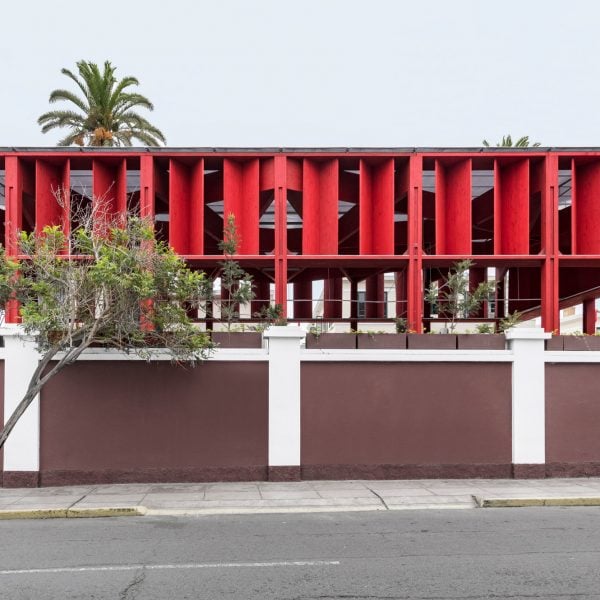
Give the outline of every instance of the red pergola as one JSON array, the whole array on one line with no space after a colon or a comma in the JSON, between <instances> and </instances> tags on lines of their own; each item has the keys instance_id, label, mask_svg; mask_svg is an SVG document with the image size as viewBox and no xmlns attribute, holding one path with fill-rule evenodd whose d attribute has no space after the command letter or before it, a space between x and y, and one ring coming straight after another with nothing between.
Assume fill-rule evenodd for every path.
<instances>
[{"instance_id":1,"label":"red pergola","mask_svg":"<svg viewBox=\"0 0 600 600\"><path fill-rule=\"evenodd\" d=\"M214 272L220 259L218 245L223 236L223 216L233 212L241 239L238 260L254 277L257 297L252 312L266 302L273 282L276 302L287 308L289 282L293 285L293 318L312 320L312 281L324 280L324 319L342 319L342 279L350 281L351 321L357 322L358 282L366 281L366 319L376 320L384 318L384 273L395 273L396 316L405 316L411 329L419 331L429 323L429 308L423 298L424 287L443 276L445 269L456 261L468 257L476 263L470 274L473 285L487 277L487 268L494 268L499 283L495 317L501 317L504 311L522 310L528 317L540 316L546 331L559 330L559 309L583 302L585 333L595 332L595 300L600 291L600 148L452 149L403 148L379 149L218 148L174 149L0 148L0 201L5 203L5 237L8 254L16 254L16 232L60 223L67 228L70 214L55 201L55 191L65 189L70 200L89 201L101 197L110 201L114 211L134 210L155 221L158 234L195 267Z\"/></svg>"}]
</instances>

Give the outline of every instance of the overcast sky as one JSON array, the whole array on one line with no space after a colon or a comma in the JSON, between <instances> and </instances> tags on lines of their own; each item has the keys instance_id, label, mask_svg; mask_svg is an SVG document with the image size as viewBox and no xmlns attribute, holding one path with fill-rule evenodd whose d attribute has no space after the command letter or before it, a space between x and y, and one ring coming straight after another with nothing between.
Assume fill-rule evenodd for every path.
<instances>
[{"instance_id":1,"label":"overcast sky","mask_svg":"<svg viewBox=\"0 0 600 600\"><path fill-rule=\"evenodd\" d=\"M42 135L35 120L48 109L49 91L70 83L59 71L63 67L75 68L76 60L113 61L119 76L134 75L142 82L139 89L156 104L150 120L165 132L169 146L479 146L483 137L495 142L504 134L525 135L545 145L600 145L600 33L600 3L595 0L426 0L294 0L103 0L97 3L78 0L22 0L0 4L0 146L52 146L61 137L59 132Z\"/></svg>"}]
</instances>

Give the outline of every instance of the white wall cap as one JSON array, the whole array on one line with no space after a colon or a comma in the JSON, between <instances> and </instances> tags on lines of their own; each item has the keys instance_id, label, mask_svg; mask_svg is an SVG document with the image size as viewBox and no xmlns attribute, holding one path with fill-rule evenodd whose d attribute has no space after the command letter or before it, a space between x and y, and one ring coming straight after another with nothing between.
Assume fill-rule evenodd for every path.
<instances>
[{"instance_id":1,"label":"white wall cap","mask_svg":"<svg viewBox=\"0 0 600 600\"><path fill-rule=\"evenodd\" d=\"M0 329L0 336L10 337L11 336L17 336L24 335L24 328L19 324L4 324Z\"/></svg>"},{"instance_id":2,"label":"white wall cap","mask_svg":"<svg viewBox=\"0 0 600 600\"><path fill-rule=\"evenodd\" d=\"M264 337L269 338L287 338L296 339L300 340L306 338L306 331L299 327L295 325L288 325L286 326L272 326L267 329L263 334Z\"/></svg>"},{"instance_id":3,"label":"white wall cap","mask_svg":"<svg viewBox=\"0 0 600 600\"><path fill-rule=\"evenodd\" d=\"M550 339L552 334L544 331L542 328L533 328L513 327L505 332L506 339L511 340L516 340L520 339L527 340L541 340Z\"/></svg>"}]
</instances>

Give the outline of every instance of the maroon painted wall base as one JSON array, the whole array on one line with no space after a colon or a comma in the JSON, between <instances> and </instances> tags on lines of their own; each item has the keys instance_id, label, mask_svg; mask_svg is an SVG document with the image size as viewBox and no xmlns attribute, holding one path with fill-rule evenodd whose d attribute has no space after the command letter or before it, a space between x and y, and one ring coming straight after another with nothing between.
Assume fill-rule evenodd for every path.
<instances>
[{"instance_id":1,"label":"maroon painted wall base","mask_svg":"<svg viewBox=\"0 0 600 600\"><path fill-rule=\"evenodd\" d=\"M40 476L40 482L42 486L53 486L87 484L142 483L184 483L232 481L265 481L267 477L267 466L257 466L255 467L213 467L170 469L105 470L99 471L65 470L41 471Z\"/></svg>"},{"instance_id":2,"label":"maroon painted wall base","mask_svg":"<svg viewBox=\"0 0 600 600\"><path fill-rule=\"evenodd\" d=\"M474 478L510 478L512 471L510 464L452 464L408 465L381 464L377 465L311 465L302 467L302 480L332 480L357 479L374 480L397 479L433 479L438 478L451 479Z\"/></svg>"},{"instance_id":3,"label":"maroon painted wall base","mask_svg":"<svg viewBox=\"0 0 600 600\"><path fill-rule=\"evenodd\" d=\"M268 468L268 481L282 482L301 481L301 466L273 466Z\"/></svg>"},{"instance_id":4,"label":"maroon painted wall base","mask_svg":"<svg viewBox=\"0 0 600 600\"><path fill-rule=\"evenodd\" d=\"M40 476L39 472L19 471L4 471L2 482L3 487L8 488L32 488L39 487L40 481Z\"/></svg>"},{"instance_id":5,"label":"maroon painted wall base","mask_svg":"<svg viewBox=\"0 0 600 600\"><path fill-rule=\"evenodd\" d=\"M513 478L518 479L538 479L546 477L546 464L514 464L512 470L512 474Z\"/></svg>"},{"instance_id":6,"label":"maroon painted wall base","mask_svg":"<svg viewBox=\"0 0 600 600\"><path fill-rule=\"evenodd\" d=\"M600 476L600 462L587 462L582 463L546 463L546 471L547 477L595 477Z\"/></svg>"}]
</instances>

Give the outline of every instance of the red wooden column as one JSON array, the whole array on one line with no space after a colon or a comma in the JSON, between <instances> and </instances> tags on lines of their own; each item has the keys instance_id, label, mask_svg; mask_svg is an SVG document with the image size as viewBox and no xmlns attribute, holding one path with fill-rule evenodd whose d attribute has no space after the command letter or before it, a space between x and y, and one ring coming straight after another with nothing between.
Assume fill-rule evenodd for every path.
<instances>
[{"instance_id":1,"label":"red wooden column","mask_svg":"<svg viewBox=\"0 0 600 600\"><path fill-rule=\"evenodd\" d=\"M264 306L268 306L270 303L270 281L267 277L261 276L255 276L253 280L253 289L255 296L251 303L251 315L253 316L257 313L259 313Z\"/></svg>"},{"instance_id":2,"label":"red wooden column","mask_svg":"<svg viewBox=\"0 0 600 600\"><path fill-rule=\"evenodd\" d=\"M343 310L342 296L343 288L343 280L339 277L332 278L324 279L324 319L326 320L330 318L342 318Z\"/></svg>"},{"instance_id":3,"label":"red wooden column","mask_svg":"<svg viewBox=\"0 0 600 600\"><path fill-rule=\"evenodd\" d=\"M154 198L155 194L154 185L154 173L153 156L145 154L140 157L140 191L141 195L140 202L140 217L154 221Z\"/></svg>"},{"instance_id":4,"label":"red wooden column","mask_svg":"<svg viewBox=\"0 0 600 600\"><path fill-rule=\"evenodd\" d=\"M407 296L407 272L405 269L395 273L395 282L396 304L396 318L406 318L407 314L407 304L406 300Z\"/></svg>"},{"instance_id":5,"label":"red wooden column","mask_svg":"<svg viewBox=\"0 0 600 600\"><path fill-rule=\"evenodd\" d=\"M588 299L583 302L583 333L590 335L594 335L596 332L596 320L597 316L596 307L596 302L594 298Z\"/></svg>"},{"instance_id":6,"label":"red wooden column","mask_svg":"<svg viewBox=\"0 0 600 600\"><path fill-rule=\"evenodd\" d=\"M394 162L392 158L373 164L364 159L360 159L359 202L359 251L360 255L383 254L394 254Z\"/></svg>"},{"instance_id":7,"label":"red wooden column","mask_svg":"<svg viewBox=\"0 0 600 600\"><path fill-rule=\"evenodd\" d=\"M23 192L23 178L22 167L19 160L16 156L8 156L5 160L5 200L6 204L5 227L5 244L7 255L15 257L18 253L18 233L22 230L23 216L22 196ZM7 305L6 314L5 318L7 323L17 323L20 321L18 303L12 299Z\"/></svg>"},{"instance_id":8,"label":"red wooden column","mask_svg":"<svg viewBox=\"0 0 600 600\"><path fill-rule=\"evenodd\" d=\"M223 170L224 221L226 225L229 214L234 214L237 231L240 242L237 254L246 254L255 255L259 253L259 158L242 161L225 158Z\"/></svg>"},{"instance_id":9,"label":"red wooden column","mask_svg":"<svg viewBox=\"0 0 600 600\"><path fill-rule=\"evenodd\" d=\"M61 225L64 232L68 234L70 226L70 168L68 160L58 165L49 163L39 158L36 162L35 211L35 221L36 231L42 231L45 226Z\"/></svg>"},{"instance_id":10,"label":"red wooden column","mask_svg":"<svg viewBox=\"0 0 600 600\"><path fill-rule=\"evenodd\" d=\"M541 324L546 332L560 331L559 286L559 264L558 201L558 156L549 152L545 158L544 175L542 185L541 207L542 215L542 252L544 256L541 271Z\"/></svg>"},{"instance_id":11,"label":"red wooden column","mask_svg":"<svg viewBox=\"0 0 600 600\"><path fill-rule=\"evenodd\" d=\"M294 302L294 318L299 318L308 319L312 318L312 281L308 280L294 282L293 286Z\"/></svg>"},{"instance_id":12,"label":"red wooden column","mask_svg":"<svg viewBox=\"0 0 600 600\"><path fill-rule=\"evenodd\" d=\"M445 165L438 158L435 163L436 179L435 213L436 217L436 254L448 254L467 255L471 254L472 221L471 176L471 159L467 159L451 164Z\"/></svg>"},{"instance_id":13,"label":"red wooden column","mask_svg":"<svg viewBox=\"0 0 600 600\"><path fill-rule=\"evenodd\" d=\"M350 280L350 326L351 330L356 331L358 330L358 281L354 278Z\"/></svg>"},{"instance_id":14,"label":"red wooden column","mask_svg":"<svg viewBox=\"0 0 600 600\"><path fill-rule=\"evenodd\" d=\"M287 259L288 255L287 242L287 160L285 156L277 155L274 159L274 183L275 205L275 303L281 305L283 312L283 316L287 318Z\"/></svg>"},{"instance_id":15,"label":"red wooden column","mask_svg":"<svg viewBox=\"0 0 600 600\"><path fill-rule=\"evenodd\" d=\"M385 310L384 274L377 274L372 276L367 277L365 281L366 285L366 291L365 295L366 301L366 318L384 318Z\"/></svg>"},{"instance_id":16,"label":"red wooden column","mask_svg":"<svg viewBox=\"0 0 600 600\"><path fill-rule=\"evenodd\" d=\"M529 254L529 159L523 159L503 165L500 160L495 159L495 206L494 225L495 233L494 250L495 254L518 254L525 255Z\"/></svg>"},{"instance_id":17,"label":"red wooden column","mask_svg":"<svg viewBox=\"0 0 600 600\"><path fill-rule=\"evenodd\" d=\"M422 156L418 154L412 154L409 161L408 218L408 253L409 257L407 286L408 292L408 303L407 312L408 328L417 332L422 332L423 295L422 250Z\"/></svg>"}]
</instances>

